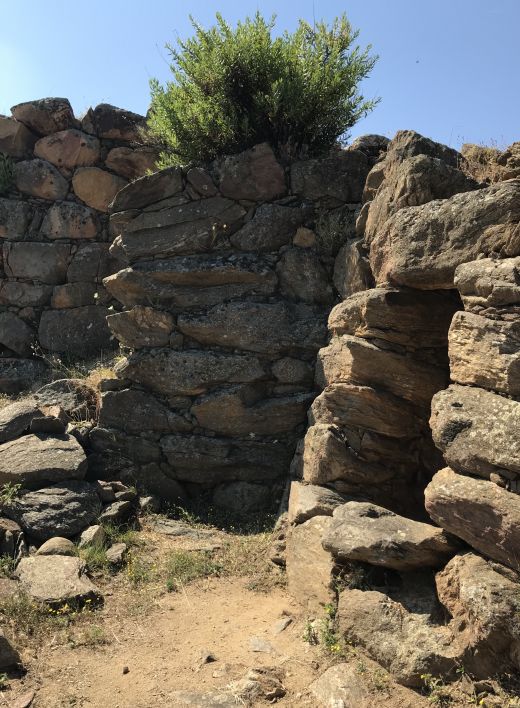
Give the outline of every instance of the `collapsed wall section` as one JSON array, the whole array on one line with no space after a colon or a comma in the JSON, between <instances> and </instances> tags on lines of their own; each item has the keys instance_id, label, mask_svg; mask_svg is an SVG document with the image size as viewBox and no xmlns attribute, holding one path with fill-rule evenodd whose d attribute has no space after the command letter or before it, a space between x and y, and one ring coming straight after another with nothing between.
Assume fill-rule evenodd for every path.
<instances>
[{"instance_id":1,"label":"collapsed wall section","mask_svg":"<svg viewBox=\"0 0 520 708\"><path fill-rule=\"evenodd\" d=\"M144 117L104 104L89 110L81 120L75 118L69 102L65 99L52 98L29 102L12 107L12 117L0 116L0 153L7 155L13 170L12 179L0 197L0 236L2 240L2 269L0 275L0 391L12 394L26 388L46 370L43 358L49 353L84 358L112 349L116 344L105 322L109 309L116 303L102 286L102 279L119 268L117 260L108 251L112 237L108 224L108 205L122 187L154 166L157 156L151 148L141 145L140 129L144 124Z\"/></svg>"},{"instance_id":2,"label":"collapsed wall section","mask_svg":"<svg viewBox=\"0 0 520 708\"><path fill-rule=\"evenodd\" d=\"M141 179L123 189L112 204L111 229L118 234L110 251L128 265L103 281L107 292L124 306L124 311L107 317L109 326L129 355L117 368L118 380L103 395L99 425L90 438L101 464L114 465L114 455L120 456L127 470L166 499L210 490L215 503L239 511L273 506L282 489L298 437L302 436L308 409L314 397L314 368L316 353L326 342L326 319L336 298L332 282L334 240L346 241L353 228L370 162L366 154L358 150L335 151L329 158L295 163L285 170L265 143L234 157L222 159L207 168L169 169Z\"/></svg>"}]
</instances>

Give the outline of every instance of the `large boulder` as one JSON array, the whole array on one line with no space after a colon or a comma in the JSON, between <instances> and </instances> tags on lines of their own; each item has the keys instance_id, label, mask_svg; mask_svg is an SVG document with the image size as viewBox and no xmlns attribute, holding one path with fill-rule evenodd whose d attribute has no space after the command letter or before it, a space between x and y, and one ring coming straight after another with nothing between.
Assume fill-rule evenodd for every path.
<instances>
[{"instance_id":1,"label":"large boulder","mask_svg":"<svg viewBox=\"0 0 520 708\"><path fill-rule=\"evenodd\" d=\"M449 165L441 159L422 154L396 162L392 148L388 154L384 179L369 207L365 227L365 238L368 243L375 238L390 217L402 208L422 205L437 199L446 199L458 193L472 190L477 187L477 183L460 170Z\"/></svg>"},{"instance_id":2,"label":"large boulder","mask_svg":"<svg viewBox=\"0 0 520 708\"><path fill-rule=\"evenodd\" d=\"M291 306L282 302L273 303L231 302L218 305L201 314L180 314L177 321L177 326L182 333L203 344L241 349L268 354L275 354L304 351L316 351L325 343L326 327L322 311L306 306Z\"/></svg>"},{"instance_id":3,"label":"large boulder","mask_svg":"<svg viewBox=\"0 0 520 708\"><path fill-rule=\"evenodd\" d=\"M281 292L287 299L325 305L332 303L334 297L328 274L316 253L309 249L296 248L290 248L284 252L276 268L280 283Z\"/></svg>"},{"instance_id":4,"label":"large boulder","mask_svg":"<svg viewBox=\"0 0 520 708\"><path fill-rule=\"evenodd\" d=\"M37 138L25 125L11 118L0 116L0 152L14 158L26 158L31 156L33 148Z\"/></svg>"},{"instance_id":5,"label":"large boulder","mask_svg":"<svg viewBox=\"0 0 520 708\"><path fill-rule=\"evenodd\" d=\"M499 316L503 312L507 315L510 309L515 315L520 304L520 256L512 258L504 259L487 258L469 262L458 266L455 272L454 284L459 291L466 311Z\"/></svg>"},{"instance_id":6,"label":"large boulder","mask_svg":"<svg viewBox=\"0 0 520 708\"><path fill-rule=\"evenodd\" d=\"M0 392L10 395L16 395L25 390L33 386L37 381L45 376L48 372L46 364L42 361L38 359L2 358L0 361Z\"/></svg>"},{"instance_id":7,"label":"large boulder","mask_svg":"<svg viewBox=\"0 0 520 708\"><path fill-rule=\"evenodd\" d=\"M41 217L41 211L35 208L30 202L26 201L14 200L6 198L0 198L0 237L3 239L17 241L30 238L32 234L38 230Z\"/></svg>"},{"instance_id":8,"label":"large boulder","mask_svg":"<svg viewBox=\"0 0 520 708\"><path fill-rule=\"evenodd\" d=\"M69 191L69 183L52 164L44 160L37 159L18 162L15 166L15 180L16 188L21 192L30 196L51 200L63 200Z\"/></svg>"},{"instance_id":9,"label":"large boulder","mask_svg":"<svg viewBox=\"0 0 520 708\"><path fill-rule=\"evenodd\" d=\"M35 340L35 332L25 321L13 313L8 311L0 313L0 343L7 348L20 356L32 356Z\"/></svg>"},{"instance_id":10,"label":"large boulder","mask_svg":"<svg viewBox=\"0 0 520 708\"><path fill-rule=\"evenodd\" d=\"M182 172L179 168L171 167L140 178L130 183L119 192L116 196L110 207L111 213L123 212L130 209L141 209L156 202L162 201L174 196L182 191Z\"/></svg>"},{"instance_id":11,"label":"large boulder","mask_svg":"<svg viewBox=\"0 0 520 708\"><path fill-rule=\"evenodd\" d=\"M390 283L420 289L451 289L454 285L454 275L456 267L463 263L474 260L481 254L499 253L504 256L515 256L519 248L518 224L520 217L520 180L516 179L496 184L486 188L455 195L449 199L432 201L422 206L403 208L388 219L370 243L370 262L377 284Z\"/></svg>"},{"instance_id":12,"label":"large boulder","mask_svg":"<svg viewBox=\"0 0 520 708\"><path fill-rule=\"evenodd\" d=\"M412 405L386 391L366 386L360 386L347 383L336 383L326 387L323 391L314 401L309 411L309 422L314 425L319 424L331 424L346 428L358 427L391 437L401 438L412 437L420 433L421 423Z\"/></svg>"},{"instance_id":13,"label":"large boulder","mask_svg":"<svg viewBox=\"0 0 520 708\"><path fill-rule=\"evenodd\" d=\"M307 408L314 397L314 393L298 393L290 395L265 398L263 392L252 387L236 386L212 393L197 399L191 408L191 412L201 427L219 434L237 437L248 435L276 435L288 432L305 422Z\"/></svg>"},{"instance_id":14,"label":"large boulder","mask_svg":"<svg viewBox=\"0 0 520 708\"><path fill-rule=\"evenodd\" d=\"M74 202L65 202L52 205L48 211L43 221L41 228L41 232L50 240L61 239L90 239L95 238L98 233L98 222L95 213L90 209Z\"/></svg>"},{"instance_id":15,"label":"large boulder","mask_svg":"<svg viewBox=\"0 0 520 708\"><path fill-rule=\"evenodd\" d=\"M454 672L460 661L463 653L453 640L452 632L446 626L435 626L434 620L440 609L430 579L412 575L403 582L401 590L391 596L379 591L372 590L346 589L340 593L338 606L339 630L348 642L361 647L376 661L389 671L398 683L408 686L422 686L424 674L444 675Z\"/></svg>"},{"instance_id":16,"label":"large boulder","mask_svg":"<svg viewBox=\"0 0 520 708\"><path fill-rule=\"evenodd\" d=\"M322 548L322 539L328 530L331 520L329 516L314 516L300 525L293 527L288 534L287 543L286 560L288 587L289 592L299 603L312 612L323 613L323 607L334 601L334 576L335 564L331 555Z\"/></svg>"},{"instance_id":17,"label":"large boulder","mask_svg":"<svg viewBox=\"0 0 520 708\"><path fill-rule=\"evenodd\" d=\"M13 117L38 135L46 135L70 128L75 126L75 121L73 111L69 101L65 98L56 98L52 97L26 102L15 105L11 109Z\"/></svg>"},{"instance_id":18,"label":"large boulder","mask_svg":"<svg viewBox=\"0 0 520 708\"><path fill-rule=\"evenodd\" d=\"M245 383L255 381L265 377L265 369L259 359L253 356L226 354L211 351L195 350L177 351L159 348L151 351L137 352L116 366L118 376L136 382L158 393L168 395L194 395L205 392L207 388L219 383Z\"/></svg>"},{"instance_id":19,"label":"large boulder","mask_svg":"<svg viewBox=\"0 0 520 708\"><path fill-rule=\"evenodd\" d=\"M510 322L490 319L473 313L457 312L454 317L449 332L450 378L457 383L478 386L516 397L520 395L520 320Z\"/></svg>"},{"instance_id":20,"label":"large boulder","mask_svg":"<svg viewBox=\"0 0 520 708\"><path fill-rule=\"evenodd\" d=\"M97 602L101 601L101 594L85 574L85 564L80 558L58 555L42 555L23 558L17 567L16 574L24 591L35 600L54 606L59 606L65 603L82 603L86 601Z\"/></svg>"},{"instance_id":21,"label":"large boulder","mask_svg":"<svg viewBox=\"0 0 520 708\"><path fill-rule=\"evenodd\" d=\"M509 670L517 671L520 664L520 628L517 622L510 620L517 615L520 599L520 577L499 564L488 561L481 557L472 553L464 553L456 556L436 576L436 586L439 599L453 618L451 625L456 634L456 639L459 643L463 642L467 647L464 660L464 666L472 675L486 677Z\"/></svg>"},{"instance_id":22,"label":"large boulder","mask_svg":"<svg viewBox=\"0 0 520 708\"><path fill-rule=\"evenodd\" d=\"M448 384L447 373L443 368L430 365L406 355L378 347L370 342L356 336L342 335L333 338L328 346L319 351L316 369L316 382L322 388L338 382L344 382L362 386L380 387L399 397L418 405L429 406L433 395Z\"/></svg>"},{"instance_id":23,"label":"large boulder","mask_svg":"<svg viewBox=\"0 0 520 708\"><path fill-rule=\"evenodd\" d=\"M161 449L171 467L165 469L171 477L179 480L212 487L221 482L238 480L256 482L278 478L286 474L293 452L291 446L281 442L265 442L249 439L236 441L230 438L195 435L188 436L174 435L166 435L161 438Z\"/></svg>"},{"instance_id":24,"label":"large boulder","mask_svg":"<svg viewBox=\"0 0 520 708\"><path fill-rule=\"evenodd\" d=\"M520 559L518 555L518 549L520 541L520 496L513 494L490 481L472 478L458 473L448 467L436 473L424 492L426 509L433 520L447 531L461 538L478 551L487 556L516 570L520 570Z\"/></svg>"},{"instance_id":25,"label":"large boulder","mask_svg":"<svg viewBox=\"0 0 520 708\"><path fill-rule=\"evenodd\" d=\"M158 153L153 148L144 148L132 149L128 147L114 147L109 152L105 161L106 167L127 180L135 180L144 176L149 172L155 172Z\"/></svg>"},{"instance_id":26,"label":"large boulder","mask_svg":"<svg viewBox=\"0 0 520 708\"><path fill-rule=\"evenodd\" d=\"M130 142L138 142L143 140L143 132L146 126L146 117L128 110L119 108L110 104L103 103L98 105L93 109L89 109L82 121L83 129L89 132L93 132L102 138L118 140Z\"/></svg>"},{"instance_id":27,"label":"large boulder","mask_svg":"<svg viewBox=\"0 0 520 708\"><path fill-rule=\"evenodd\" d=\"M306 199L319 202L326 206L337 206L347 203L355 203L360 202L366 177L370 169L368 158L364 153L358 150L343 150L332 153L329 157L298 162L293 163L291 167L291 185L293 193L301 196Z\"/></svg>"},{"instance_id":28,"label":"large boulder","mask_svg":"<svg viewBox=\"0 0 520 708\"><path fill-rule=\"evenodd\" d=\"M237 200L268 201L282 196L286 193L286 189L284 170L277 161L271 147L266 143L262 143L239 154L226 157L216 163L215 170L218 177L220 193L224 196Z\"/></svg>"},{"instance_id":29,"label":"large boulder","mask_svg":"<svg viewBox=\"0 0 520 708\"><path fill-rule=\"evenodd\" d=\"M30 434L0 445L0 484L14 483L21 484L25 487L41 487L49 483L73 479L83 479L86 473L87 465L86 457L82 448L74 437L69 435L54 436Z\"/></svg>"},{"instance_id":30,"label":"large boulder","mask_svg":"<svg viewBox=\"0 0 520 708\"><path fill-rule=\"evenodd\" d=\"M334 286L343 299L345 299L358 292L372 288L374 283L367 255L367 251L363 247L361 238L348 240L340 249L335 260L333 278Z\"/></svg>"},{"instance_id":31,"label":"large boulder","mask_svg":"<svg viewBox=\"0 0 520 708\"><path fill-rule=\"evenodd\" d=\"M99 413L99 425L104 428L118 428L137 435L144 430L149 430L160 433L177 432L189 432L192 426L188 418L172 410L147 392L133 389L125 389L118 391L108 391L102 395Z\"/></svg>"},{"instance_id":32,"label":"large boulder","mask_svg":"<svg viewBox=\"0 0 520 708\"><path fill-rule=\"evenodd\" d=\"M42 347L48 351L65 353L84 358L102 351L113 349L116 343L113 338L106 321L108 311L106 307L94 305L58 310L48 310L43 312L40 320L38 337Z\"/></svg>"},{"instance_id":33,"label":"large boulder","mask_svg":"<svg viewBox=\"0 0 520 708\"><path fill-rule=\"evenodd\" d=\"M323 547L333 555L339 562L358 561L402 571L431 567L440 567L459 549L456 540L451 538L441 529L431 525L405 518L379 506L366 502L350 501L334 509L331 522L323 539Z\"/></svg>"},{"instance_id":34,"label":"large boulder","mask_svg":"<svg viewBox=\"0 0 520 708\"><path fill-rule=\"evenodd\" d=\"M291 481L288 510L288 521L292 524L300 524L316 516L332 516L333 511L339 506L345 503L345 499L337 493L325 487L303 483L298 481Z\"/></svg>"},{"instance_id":35,"label":"large boulder","mask_svg":"<svg viewBox=\"0 0 520 708\"><path fill-rule=\"evenodd\" d=\"M348 431L341 429L334 425L318 424L309 428L304 439L303 452L303 478L305 482L317 485L330 483L342 480L358 485L376 485L392 478L396 474L396 470L388 463L384 466L367 460L363 455L362 447L356 450L353 446L358 442L355 438L360 436L353 435L354 440L350 441Z\"/></svg>"},{"instance_id":36,"label":"large boulder","mask_svg":"<svg viewBox=\"0 0 520 708\"><path fill-rule=\"evenodd\" d=\"M49 162L59 168L72 169L78 167L96 164L100 157L100 145L97 139L76 129L67 129L42 138L35 144L34 154L38 157Z\"/></svg>"},{"instance_id":37,"label":"large boulder","mask_svg":"<svg viewBox=\"0 0 520 708\"><path fill-rule=\"evenodd\" d=\"M94 487L86 482L74 480L60 483L34 491L23 491L9 504L3 506L2 511L4 515L16 521L28 535L38 541L45 541L57 535L67 538L74 537L94 522L98 517L101 511L101 503L97 492Z\"/></svg>"},{"instance_id":38,"label":"large boulder","mask_svg":"<svg viewBox=\"0 0 520 708\"><path fill-rule=\"evenodd\" d=\"M147 306L135 306L131 310L107 315L107 322L109 329L123 346L134 348L168 346L174 327L174 319L169 313L163 312Z\"/></svg>"},{"instance_id":39,"label":"large boulder","mask_svg":"<svg viewBox=\"0 0 520 708\"><path fill-rule=\"evenodd\" d=\"M352 295L334 307L330 313L328 323L329 331L336 335L347 334L371 340L381 340L413 350L424 348L445 348L447 344L447 332L454 313L459 309L460 303L451 293L435 292L422 292L393 288L373 288Z\"/></svg>"},{"instance_id":40,"label":"large boulder","mask_svg":"<svg viewBox=\"0 0 520 708\"><path fill-rule=\"evenodd\" d=\"M520 402L508 399L495 393L469 386L451 385L448 389L441 391L435 395L432 401L432 412L430 423L435 444L440 449L449 465L459 471L486 478L495 473L514 480L520 475Z\"/></svg>"},{"instance_id":41,"label":"large boulder","mask_svg":"<svg viewBox=\"0 0 520 708\"><path fill-rule=\"evenodd\" d=\"M3 258L6 277L41 281L40 283L55 285L65 282L68 262L70 255L70 246L66 244L53 244L26 242L8 242L3 244Z\"/></svg>"},{"instance_id":42,"label":"large boulder","mask_svg":"<svg viewBox=\"0 0 520 708\"><path fill-rule=\"evenodd\" d=\"M275 251L286 245L290 244L297 229L303 223L306 213L302 208L293 208L275 204L263 204L258 207L253 218L234 234L230 238L231 242L235 248L246 251L262 252L267 251Z\"/></svg>"},{"instance_id":43,"label":"large boulder","mask_svg":"<svg viewBox=\"0 0 520 708\"><path fill-rule=\"evenodd\" d=\"M76 169L72 181L73 188L76 195L88 206L102 212L107 212L109 205L113 200L116 194L127 184L126 180L120 177L98 167L90 166Z\"/></svg>"},{"instance_id":44,"label":"large boulder","mask_svg":"<svg viewBox=\"0 0 520 708\"><path fill-rule=\"evenodd\" d=\"M44 410L48 407L58 407L63 410L64 414L75 420L92 420L96 417L98 405L98 396L96 390L87 384L84 380L78 379L58 379L40 388L34 393L34 397L38 405Z\"/></svg>"},{"instance_id":45,"label":"large boulder","mask_svg":"<svg viewBox=\"0 0 520 708\"><path fill-rule=\"evenodd\" d=\"M10 404L0 409L0 443L4 443L17 438L27 431L32 420L41 415L41 413L35 400L31 398L27 398Z\"/></svg>"}]
</instances>

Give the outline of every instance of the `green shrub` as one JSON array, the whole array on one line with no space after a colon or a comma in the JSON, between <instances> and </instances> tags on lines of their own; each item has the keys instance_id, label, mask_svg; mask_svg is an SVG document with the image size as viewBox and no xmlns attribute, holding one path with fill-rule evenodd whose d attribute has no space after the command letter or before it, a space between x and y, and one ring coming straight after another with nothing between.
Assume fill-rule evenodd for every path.
<instances>
[{"instance_id":1,"label":"green shrub","mask_svg":"<svg viewBox=\"0 0 520 708\"><path fill-rule=\"evenodd\" d=\"M274 17L267 21L257 12L253 19L247 18L232 29L218 13L217 25L205 30L190 17L196 35L184 41L178 39L178 48L166 44L172 60L170 67L174 79L163 87L155 78L150 82L152 97L148 126L151 133L162 147L161 166L212 160L218 155L236 153L261 142L268 141L278 153L288 158L320 154L329 149L337 140L344 141L350 128L373 108L378 101L364 99L358 91L358 83L369 74L378 58L370 55L370 46L363 50L354 44L359 32L353 30L345 15L335 19L331 26L319 22L314 28L301 19L297 31L273 38Z\"/></svg>"},{"instance_id":2,"label":"green shrub","mask_svg":"<svg viewBox=\"0 0 520 708\"><path fill-rule=\"evenodd\" d=\"M14 170L12 160L6 155L0 152L0 195L1 195L9 191L13 183L14 175Z\"/></svg>"}]
</instances>

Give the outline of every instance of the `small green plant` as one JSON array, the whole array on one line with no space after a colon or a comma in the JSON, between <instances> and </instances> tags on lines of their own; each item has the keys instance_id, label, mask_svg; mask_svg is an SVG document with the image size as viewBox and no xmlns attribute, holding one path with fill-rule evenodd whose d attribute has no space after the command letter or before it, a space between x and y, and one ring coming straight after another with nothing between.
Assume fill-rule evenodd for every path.
<instances>
[{"instance_id":1,"label":"small green plant","mask_svg":"<svg viewBox=\"0 0 520 708\"><path fill-rule=\"evenodd\" d=\"M370 56L371 46L362 49L354 44L358 35L343 14L329 26L321 21L312 26L301 19L295 32L273 36L275 16L266 21L258 11L253 18L247 18L232 28L218 13L215 26L205 29L190 17L195 36L177 42L177 46L165 45L171 57L172 80L163 87L155 78L151 82L151 105L148 123L149 132L163 147L160 166L212 160L218 155L236 153L263 142L268 142L281 154L288 157L325 153L338 140L345 140L349 129L376 106L377 100L366 100L358 91L359 82L369 75L378 57Z\"/></svg>"},{"instance_id":2,"label":"small green plant","mask_svg":"<svg viewBox=\"0 0 520 708\"><path fill-rule=\"evenodd\" d=\"M6 690L8 687L8 675L5 673L0 673L0 691Z\"/></svg>"},{"instance_id":3,"label":"small green plant","mask_svg":"<svg viewBox=\"0 0 520 708\"><path fill-rule=\"evenodd\" d=\"M223 570L222 565L215 561L212 557L211 553L202 551L193 551L177 550L172 552L167 560L166 567L166 587L169 592L177 591L190 582L200 578L215 576L219 576Z\"/></svg>"},{"instance_id":4,"label":"small green plant","mask_svg":"<svg viewBox=\"0 0 520 708\"><path fill-rule=\"evenodd\" d=\"M0 555L0 576L7 577L11 577L15 569L16 565L16 560L12 557L8 555Z\"/></svg>"},{"instance_id":5,"label":"small green plant","mask_svg":"<svg viewBox=\"0 0 520 708\"><path fill-rule=\"evenodd\" d=\"M423 681L425 689L428 695L428 700L435 705L443 707L449 705L452 701L452 697L446 685L440 677L433 676L432 674L427 673L421 675L421 680Z\"/></svg>"},{"instance_id":6,"label":"small green plant","mask_svg":"<svg viewBox=\"0 0 520 708\"><path fill-rule=\"evenodd\" d=\"M110 565L107 556L105 547L97 544L90 544L79 550L79 555L85 563L88 570L92 572L108 571Z\"/></svg>"},{"instance_id":7,"label":"small green plant","mask_svg":"<svg viewBox=\"0 0 520 708\"><path fill-rule=\"evenodd\" d=\"M3 153L0 153L0 195L7 193L11 187L13 183L14 179L14 166L12 160L8 156Z\"/></svg>"},{"instance_id":8,"label":"small green plant","mask_svg":"<svg viewBox=\"0 0 520 708\"><path fill-rule=\"evenodd\" d=\"M134 553L130 552L127 557L126 572L127 577L130 583L134 587L138 587L147 584L153 580L154 576L152 564Z\"/></svg>"},{"instance_id":9,"label":"small green plant","mask_svg":"<svg viewBox=\"0 0 520 708\"><path fill-rule=\"evenodd\" d=\"M332 604L328 604L324 606L325 618L321 621L320 634L320 642L328 652L335 655L339 655L343 653L343 647L336 630L336 606Z\"/></svg>"},{"instance_id":10,"label":"small green plant","mask_svg":"<svg viewBox=\"0 0 520 708\"><path fill-rule=\"evenodd\" d=\"M0 506L11 506L15 500L19 495L22 485L9 482L0 487Z\"/></svg>"},{"instance_id":11,"label":"small green plant","mask_svg":"<svg viewBox=\"0 0 520 708\"><path fill-rule=\"evenodd\" d=\"M302 637L303 641L313 646L317 645L319 642L319 636L314 623L310 620L307 620L305 624L304 631Z\"/></svg>"}]
</instances>

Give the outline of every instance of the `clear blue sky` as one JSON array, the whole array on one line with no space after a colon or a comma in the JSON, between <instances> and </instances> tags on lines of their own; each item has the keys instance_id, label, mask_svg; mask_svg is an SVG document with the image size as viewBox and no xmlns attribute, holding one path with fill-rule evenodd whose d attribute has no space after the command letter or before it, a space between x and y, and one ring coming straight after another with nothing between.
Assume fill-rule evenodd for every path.
<instances>
[{"instance_id":1,"label":"clear blue sky","mask_svg":"<svg viewBox=\"0 0 520 708\"><path fill-rule=\"evenodd\" d=\"M212 0L91 0L82 3L71 0L0 0L0 113L8 113L10 106L22 101L49 96L68 96L77 114L98 103L107 102L145 114L149 100L148 78L155 77L164 82L168 77L168 56L163 45L190 33L189 12L204 25L212 24L216 10L233 22L259 9L266 16L277 13L277 30L294 29L299 18L329 21L344 11L361 32L359 42L371 45L381 57L371 77L362 85L365 96L383 98L376 110L353 129L352 136L373 131L391 136L399 129L410 128L458 148L464 141L505 146L520 138L520 0L352 0L343 3L336 0L300 0L296 1Z\"/></svg>"}]
</instances>

